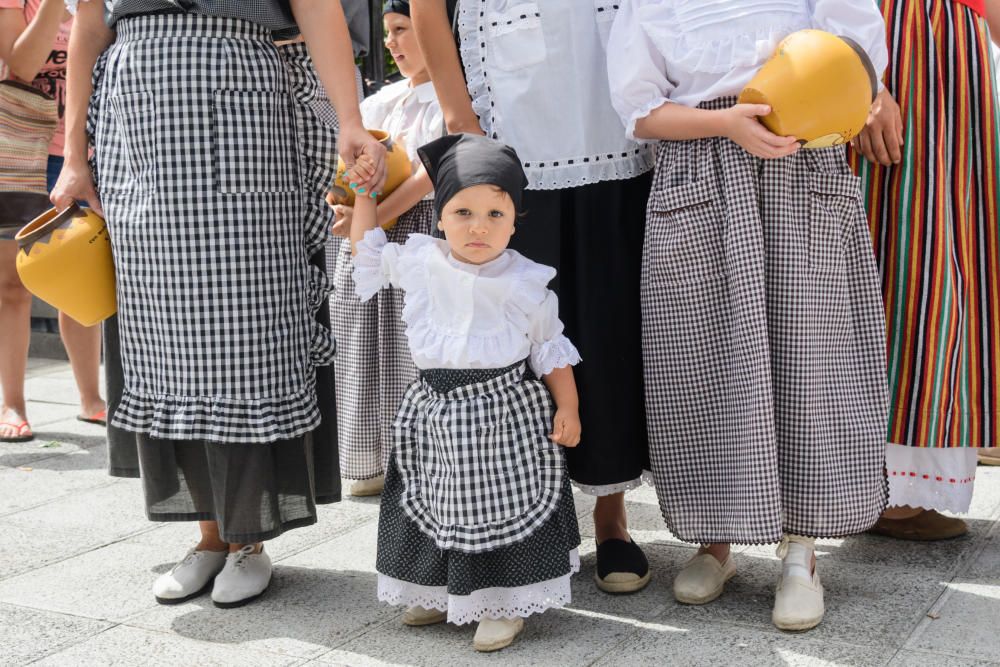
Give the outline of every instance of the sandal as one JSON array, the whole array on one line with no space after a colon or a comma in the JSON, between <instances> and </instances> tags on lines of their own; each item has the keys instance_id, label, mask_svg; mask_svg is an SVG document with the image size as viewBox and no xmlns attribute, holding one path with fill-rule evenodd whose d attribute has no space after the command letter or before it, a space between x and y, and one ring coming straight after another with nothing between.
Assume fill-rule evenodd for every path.
<instances>
[{"instance_id":1,"label":"sandal","mask_svg":"<svg viewBox=\"0 0 1000 667\"><path fill-rule=\"evenodd\" d=\"M15 431L16 435L12 436L0 436L0 442L5 443L14 443L27 442L34 439L34 435L27 420L22 420L20 423L0 421L0 426L5 426L12 427Z\"/></svg>"},{"instance_id":2,"label":"sandal","mask_svg":"<svg viewBox=\"0 0 1000 667\"><path fill-rule=\"evenodd\" d=\"M86 417L82 415L77 416L77 420L81 422L107 427L107 410L104 409L89 417Z\"/></svg>"}]
</instances>

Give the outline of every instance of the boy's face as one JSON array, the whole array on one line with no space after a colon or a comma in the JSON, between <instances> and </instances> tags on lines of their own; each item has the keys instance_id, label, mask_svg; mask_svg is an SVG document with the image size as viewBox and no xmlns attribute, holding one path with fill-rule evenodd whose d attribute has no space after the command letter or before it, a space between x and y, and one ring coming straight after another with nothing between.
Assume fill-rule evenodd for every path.
<instances>
[{"instance_id":1,"label":"boy's face","mask_svg":"<svg viewBox=\"0 0 1000 667\"><path fill-rule=\"evenodd\" d=\"M410 18L403 14L393 13L385 14L383 20L386 33L385 44L403 76L409 79L418 78L426 78L426 64L422 53L417 42Z\"/></svg>"},{"instance_id":2,"label":"boy's face","mask_svg":"<svg viewBox=\"0 0 1000 667\"><path fill-rule=\"evenodd\" d=\"M486 263L500 256L507 247L514 232L516 213L513 201L507 193L494 185L482 184L461 190L444 206L437 228L444 232L453 256L460 261L476 265Z\"/></svg>"}]
</instances>

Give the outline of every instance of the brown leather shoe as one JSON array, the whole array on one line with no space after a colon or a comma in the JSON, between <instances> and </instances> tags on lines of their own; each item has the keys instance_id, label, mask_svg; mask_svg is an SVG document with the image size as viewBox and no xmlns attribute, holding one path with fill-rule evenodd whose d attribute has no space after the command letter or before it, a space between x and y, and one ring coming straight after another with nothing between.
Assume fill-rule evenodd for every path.
<instances>
[{"instance_id":1,"label":"brown leather shoe","mask_svg":"<svg viewBox=\"0 0 1000 667\"><path fill-rule=\"evenodd\" d=\"M968 526L962 519L945 516L933 510L923 510L920 514L904 519L888 519L881 517L869 532L897 539L916 541L931 541L951 539L965 535L968 531Z\"/></svg>"},{"instance_id":2,"label":"brown leather shoe","mask_svg":"<svg viewBox=\"0 0 1000 667\"><path fill-rule=\"evenodd\" d=\"M1000 466L1000 448L984 448L979 450L978 459L979 465Z\"/></svg>"}]
</instances>

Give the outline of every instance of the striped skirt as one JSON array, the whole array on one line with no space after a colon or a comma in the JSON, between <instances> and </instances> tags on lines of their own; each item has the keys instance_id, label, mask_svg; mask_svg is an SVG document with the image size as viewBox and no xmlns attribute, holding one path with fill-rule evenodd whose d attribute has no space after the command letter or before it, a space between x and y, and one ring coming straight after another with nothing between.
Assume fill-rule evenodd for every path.
<instances>
[{"instance_id":1,"label":"striped skirt","mask_svg":"<svg viewBox=\"0 0 1000 667\"><path fill-rule=\"evenodd\" d=\"M863 180L874 247L878 258L887 320L890 405L887 462L891 504L905 504L956 511L967 511L975 470L975 448L1000 445L1000 367L1000 229L998 225L998 115L989 36L984 20L967 6L947 0L881 0L887 26L891 59L885 81L901 108L906 133L901 165L887 168L868 163L860 155L852 155L852 165Z\"/></svg>"}]
</instances>

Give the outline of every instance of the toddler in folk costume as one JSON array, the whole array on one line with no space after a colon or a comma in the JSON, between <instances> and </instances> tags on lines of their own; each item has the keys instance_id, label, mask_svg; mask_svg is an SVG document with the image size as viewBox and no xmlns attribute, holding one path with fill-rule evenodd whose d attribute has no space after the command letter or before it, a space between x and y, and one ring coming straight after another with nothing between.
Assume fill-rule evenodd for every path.
<instances>
[{"instance_id":1,"label":"toddler in folk costume","mask_svg":"<svg viewBox=\"0 0 1000 667\"><path fill-rule=\"evenodd\" d=\"M486 137L450 134L423 146L418 153L435 186L434 213L445 240L413 233L404 245L389 243L376 222L376 206L368 197L357 198L351 230L356 291L363 300L392 285L405 291L404 318L410 349L421 376L407 390L394 423L394 440L386 471L379 526L377 565L379 600L408 607L402 621L408 625L479 622L473 645L482 652L509 646L523 627L523 617L570 602L570 577L579 567L579 533L562 446L574 447L581 439L577 392L571 366L581 361L577 350L563 334L556 295L546 287L556 272L507 249L527 180L514 150Z\"/></svg>"}]
</instances>

